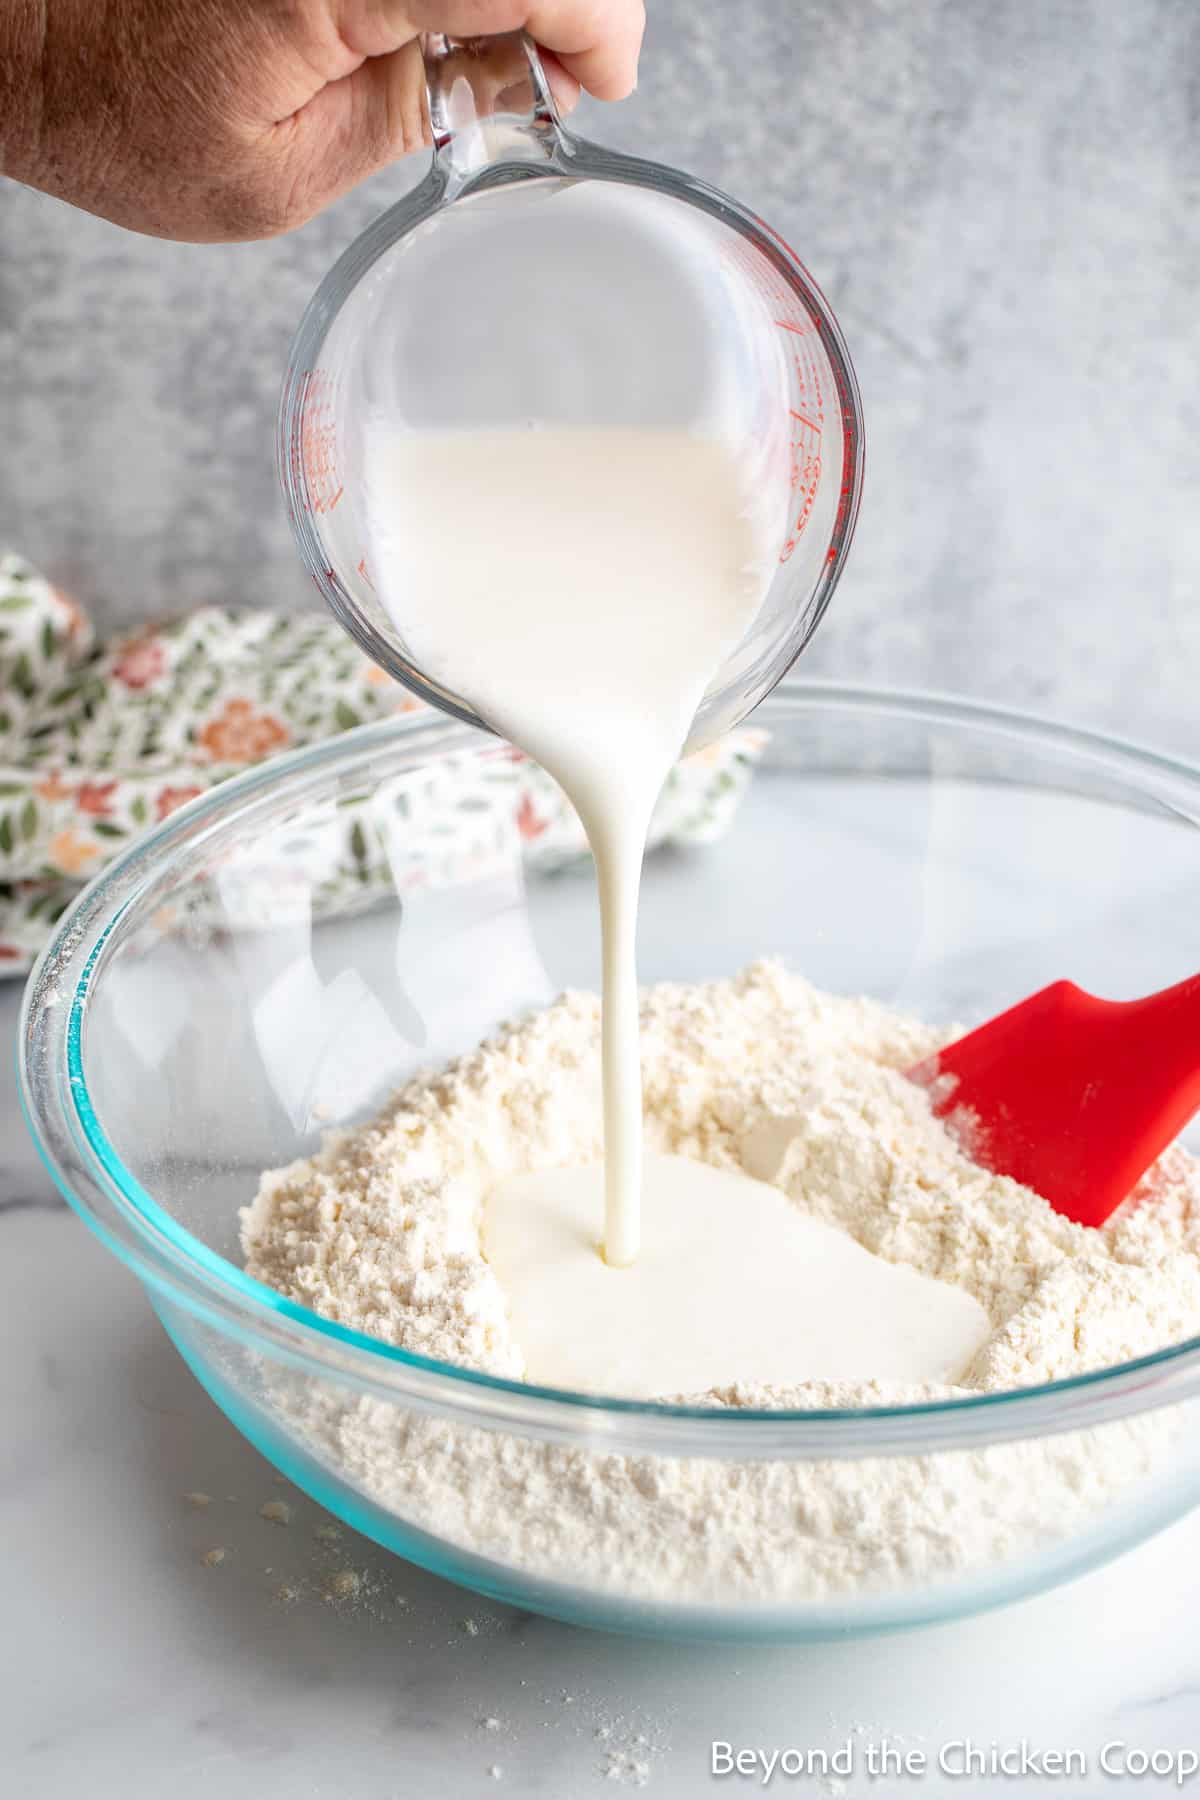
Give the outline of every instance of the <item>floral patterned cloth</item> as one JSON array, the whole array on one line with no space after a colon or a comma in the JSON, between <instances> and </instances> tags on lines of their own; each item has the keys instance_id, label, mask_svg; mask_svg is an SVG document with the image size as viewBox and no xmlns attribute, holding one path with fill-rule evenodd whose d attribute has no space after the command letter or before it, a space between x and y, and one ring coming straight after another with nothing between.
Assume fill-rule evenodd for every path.
<instances>
[{"instance_id":1,"label":"floral patterned cloth","mask_svg":"<svg viewBox=\"0 0 1200 1800\"><path fill-rule=\"evenodd\" d=\"M0 975L24 972L79 887L143 830L246 765L382 717L419 710L421 703L363 656L332 618L210 606L149 626L106 647L97 644L87 616L18 555L0 552ZM731 816L761 748L762 733L742 731L680 764L666 785L650 839L703 841L719 834ZM542 861L580 854L584 847L580 825L552 780L526 758L498 747L483 777L492 796L501 781L527 854ZM334 841L313 842L304 879L317 875L329 910L358 908L392 886L395 870L373 852L374 837L352 816ZM461 758L457 813L469 832L482 760ZM438 804L453 818L456 798L442 793Z\"/></svg>"}]
</instances>

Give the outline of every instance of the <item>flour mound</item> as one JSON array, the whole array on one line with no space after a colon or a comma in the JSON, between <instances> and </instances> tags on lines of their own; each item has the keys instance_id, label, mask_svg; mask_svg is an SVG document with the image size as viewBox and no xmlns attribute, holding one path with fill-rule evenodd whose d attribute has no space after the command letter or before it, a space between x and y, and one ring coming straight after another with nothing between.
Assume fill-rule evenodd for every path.
<instances>
[{"instance_id":1,"label":"flour mound","mask_svg":"<svg viewBox=\"0 0 1200 1800\"><path fill-rule=\"evenodd\" d=\"M854 1408L935 1400L1034 1385L1128 1360L1200 1332L1200 1164L1173 1148L1101 1231L1071 1224L1028 1188L975 1165L902 1071L939 1048L946 1035L867 1000L826 995L773 962L757 962L734 980L648 989L641 1013L646 1147L773 1181L804 1214L845 1231L879 1257L964 1288L986 1309L993 1331L957 1388L898 1389L883 1383L716 1389L687 1400L720 1408ZM1175 1439L1177 1413L1161 1413L1025 1444L855 1462L734 1463L604 1454L458 1426L384 1402L281 1385L274 1399L315 1449L378 1502L466 1550L540 1574L646 1595L774 1600L818 1597L954 1575L1064 1540L1150 1472ZM411 1081L373 1124L329 1135L317 1155L266 1175L241 1220L247 1272L327 1317L413 1351L489 1373L521 1378L525 1360L510 1328L504 1295L480 1249L481 1216L488 1192L508 1176L602 1157L598 1000L572 993L436 1074Z\"/></svg>"},{"instance_id":2,"label":"flour mound","mask_svg":"<svg viewBox=\"0 0 1200 1800\"><path fill-rule=\"evenodd\" d=\"M826 996L774 963L760 962L735 979L696 986L659 985L645 994L641 1020L647 1147L750 1174L779 1186L803 1213L847 1232L873 1254L966 1289L987 1310L995 1335L976 1359L967 1385L987 1390L1037 1383L1128 1359L1200 1331L1200 1176L1192 1159L1173 1151L1101 1232L1067 1222L1032 1190L978 1167L930 1111L928 1095L902 1072L945 1040L942 1035L866 1000ZM525 1361L509 1329L505 1297L480 1248L481 1213L490 1189L516 1173L597 1160L602 1154L598 1000L573 993L436 1074L409 1082L381 1118L358 1130L331 1133L316 1156L264 1175L257 1198L241 1215L247 1272L330 1318L405 1348L487 1372L520 1378Z\"/></svg>"}]
</instances>

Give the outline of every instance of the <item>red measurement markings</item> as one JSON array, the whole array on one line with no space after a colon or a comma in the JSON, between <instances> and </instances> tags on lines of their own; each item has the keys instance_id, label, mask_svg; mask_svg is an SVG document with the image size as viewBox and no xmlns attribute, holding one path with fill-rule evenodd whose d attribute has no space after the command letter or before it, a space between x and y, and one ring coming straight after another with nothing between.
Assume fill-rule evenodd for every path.
<instances>
[{"instance_id":1,"label":"red measurement markings","mask_svg":"<svg viewBox=\"0 0 1200 1800\"><path fill-rule=\"evenodd\" d=\"M824 354L817 320L805 310L802 299L767 258L743 240L723 247L722 256L748 280L761 299L773 325L788 336L791 389L788 417L789 482L793 497L788 533L779 553L780 564L790 560L811 519L823 478L822 441L826 418L825 405ZM787 244L773 232L769 233L787 250Z\"/></svg>"},{"instance_id":2,"label":"red measurement markings","mask_svg":"<svg viewBox=\"0 0 1200 1800\"><path fill-rule=\"evenodd\" d=\"M302 408L300 454L308 499L307 509L319 514L332 511L342 496L344 490L337 473L336 430L329 378L322 370L314 370L309 377Z\"/></svg>"},{"instance_id":3,"label":"red measurement markings","mask_svg":"<svg viewBox=\"0 0 1200 1800\"><path fill-rule=\"evenodd\" d=\"M830 367L836 391L834 403L842 423L842 468L831 542L825 557L828 565L836 564L844 549L854 495L857 413L837 360L831 358ZM749 256L737 256L738 265L749 273L757 289L773 307L776 327L800 340L815 334L820 340L820 330L816 317L805 311L797 317L798 297L785 282L769 286L762 278L762 261L757 257L758 271L749 268ZM811 485L814 475L820 481L819 447L813 464L811 451L793 441L794 473L793 487L805 494L798 518L780 559L786 562L810 517L815 490ZM804 395L805 414L790 408L792 422L815 430L825 420L820 363L797 355L794 365L798 383ZM760 219L757 224L780 245L793 262L800 263L784 238ZM816 395L816 408L810 403L809 390ZM805 279L815 288L806 272Z\"/></svg>"},{"instance_id":4,"label":"red measurement markings","mask_svg":"<svg viewBox=\"0 0 1200 1800\"><path fill-rule=\"evenodd\" d=\"M793 444L793 475L792 484L797 505L788 534L780 550L778 561L782 564L789 561L809 523L820 484L823 464L819 450Z\"/></svg>"},{"instance_id":5,"label":"red measurement markings","mask_svg":"<svg viewBox=\"0 0 1200 1800\"><path fill-rule=\"evenodd\" d=\"M834 377L837 390L837 400L842 419L844 443L843 470L830 548L827 555L827 562L834 565L847 546L846 534L851 522L851 508L854 495L854 449L857 418L851 395L842 372L834 364Z\"/></svg>"},{"instance_id":6,"label":"red measurement markings","mask_svg":"<svg viewBox=\"0 0 1200 1800\"><path fill-rule=\"evenodd\" d=\"M778 560L784 564L791 558L811 519L823 475L822 441L825 418L822 373L811 344L796 346L792 361L795 397L802 404L789 406L791 471L793 503L792 521ZM810 329L803 331L780 320L775 321L796 338L810 335Z\"/></svg>"},{"instance_id":7,"label":"red measurement markings","mask_svg":"<svg viewBox=\"0 0 1200 1800\"><path fill-rule=\"evenodd\" d=\"M834 530L835 538L839 539L845 526L853 489L852 464L857 418L855 407L837 360L830 358L829 367L835 384L837 409L842 421L844 444L843 458L844 466ZM825 414L821 388L821 363L810 358L803 362L797 357L795 366L801 387L813 385L818 396L819 410L815 417L823 422ZM797 337L821 334L817 319L806 314L802 323L781 316L773 320L777 327ZM796 295L789 293L779 296L783 303L779 309L783 313L796 304ZM764 225L764 230L792 254L784 239L770 227ZM838 553L836 546L829 557L834 561Z\"/></svg>"}]
</instances>

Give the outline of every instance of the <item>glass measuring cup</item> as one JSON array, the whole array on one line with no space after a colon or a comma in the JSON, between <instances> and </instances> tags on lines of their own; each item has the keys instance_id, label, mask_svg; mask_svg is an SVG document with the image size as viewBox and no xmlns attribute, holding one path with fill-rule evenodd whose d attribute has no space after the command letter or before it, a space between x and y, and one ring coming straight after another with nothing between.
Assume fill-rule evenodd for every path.
<instances>
[{"instance_id":1,"label":"glass measuring cup","mask_svg":"<svg viewBox=\"0 0 1200 1800\"><path fill-rule=\"evenodd\" d=\"M372 419L405 431L585 427L681 430L715 438L731 451L740 472L742 504L753 512L770 557L761 609L705 692L684 748L697 749L743 718L786 672L819 623L846 559L860 500L863 452L861 408L853 370L837 323L813 281L782 239L729 196L678 171L586 142L563 127L534 45L522 34L487 40L425 39L433 162L426 179L351 245L320 285L297 330L285 379L278 432L281 480L302 557L336 616L372 658L417 694L459 718L489 729L470 702L421 669L406 641L404 607L384 604L372 575L366 441ZM447 529L470 530L469 494L448 506ZM413 595L412 608L436 606L436 595ZM537 543L529 543L530 579L537 579Z\"/></svg>"}]
</instances>

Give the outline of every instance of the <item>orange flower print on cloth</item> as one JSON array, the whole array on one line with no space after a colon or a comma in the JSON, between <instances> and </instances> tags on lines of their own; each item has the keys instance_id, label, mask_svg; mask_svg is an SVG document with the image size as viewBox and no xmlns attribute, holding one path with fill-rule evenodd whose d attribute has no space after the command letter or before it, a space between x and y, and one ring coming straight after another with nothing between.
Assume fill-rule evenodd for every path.
<instances>
[{"instance_id":1,"label":"orange flower print on cloth","mask_svg":"<svg viewBox=\"0 0 1200 1800\"><path fill-rule=\"evenodd\" d=\"M74 829L68 827L57 833L47 844L47 857L54 868L68 875L79 874L88 869L96 860L100 853L100 846L92 840L79 836Z\"/></svg>"},{"instance_id":2,"label":"orange flower print on cloth","mask_svg":"<svg viewBox=\"0 0 1200 1800\"><path fill-rule=\"evenodd\" d=\"M527 792L521 799L516 809L516 823L521 837L527 841L541 836L548 829L549 820L542 818L531 796Z\"/></svg>"},{"instance_id":3,"label":"orange flower print on cloth","mask_svg":"<svg viewBox=\"0 0 1200 1800\"><path fill-rule=\"evenodd\" d=\"M285 724L273 714L259 709L246 698L229 699L218 714L210 720L197 735L197 743L215 762L252 763L285 746L290 742L290 734Z\"/></svg>"},{"instance_id":4,"label":"orange flower print on cloth","mask_svg":"<svg viewBox=\"0 0 1200 1800\"><path fill-rule=\"evenodd\" d=\"M52 588L49 593L67 637L72 642L91 636L91 626L88 617L70 595L57 588Z\"/></svg>"},{"instance_id":5,"label":"orange flower print on cloth","mask_svg":"<svg viewBox=\"0 0 1200 1800\"><path fill-rule=\"evenodd\" d=\"M201 786L166 786L158 793L155 805L155 817L160 822L185 803L205 791Z\"/></svg>"},{"instance_id":6,"label":"orange flower print on cloth","mask_svg":"<svg viewBox=\"0 0 1200 1800\"><path fill-rule=\"evenodd\" d=\"M113 809L113 797L117 789L118 783L115 779L103 782L83 782L75 789L75 803L78 811L91 817L104 818L111 816Z\"/></svg>"},{"instance_id":7,"label":"orange flower print on cloth","mask_svg":"<svg viewBox=\"0 0 1200 1800\"><path fill-rule=\"evenodd\" d=\"M54 770L34 784L34 792L40 798L49 802L53 802L68 799L75 791L73 785L63 780L60 771Z\"/></svg>"},{"instance_id":8,"label":"orange flower print on cloth","mask_svg":"<svg viewBox=\"0 0 1200 1800\"><path fill-rule=\"evenodd\" d=\"M128 689L139 690L147 687L166 671L168 658L165 646L157 637L143 636L130 640L117 651L111 664L113 677Z\"/></svg>"}]
</instances>

